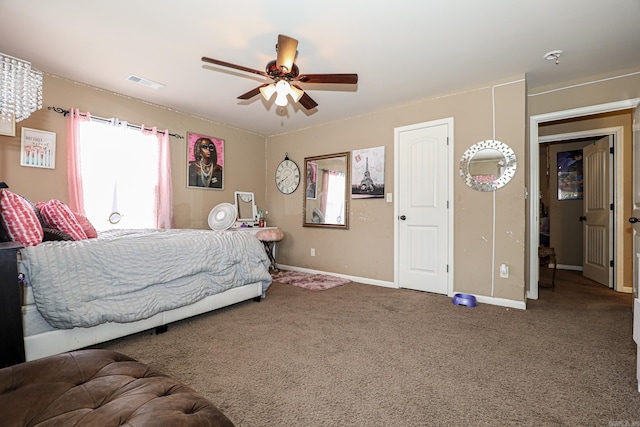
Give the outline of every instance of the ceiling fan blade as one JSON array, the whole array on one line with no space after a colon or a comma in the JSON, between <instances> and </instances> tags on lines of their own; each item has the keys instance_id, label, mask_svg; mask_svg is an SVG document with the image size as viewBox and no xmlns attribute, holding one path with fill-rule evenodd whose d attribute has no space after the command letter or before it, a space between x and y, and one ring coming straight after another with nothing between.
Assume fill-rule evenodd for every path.
<instances>
[{"instance_id":1,"label":"ceiling fan blade","mask_svg":"<svg viewBox=\"0 0 640 427\"><path fill-rule=\"evenodd\" d=\"M284 70L285 74L291 72L293 68L293 64L295 60L297 49L298 41L295 39L281 34L278 36L277 53L277 57L276 64L279 70Z\"/></svg>"},{"instance_id":2,"label":"ceiling fan blade","mask_svg":"<svg viewBox=\"0 0 640 427\"><path fill-rule=\"evenodd\" d=\"M247 72L263 76L270 77L266 72L246 67L219 60L207 57L202 57L202 61L225 67Z\"/></svg>"},{"instance_id":3,"label":"ceiling fan blade","mask_svg":"<svg viewBox=\"0 0 640 427\"><path fill-rule=\"evenodd\" d=\"M305 109L310 110L318 106L317 102L315 101L305 92L300 99L299 102Z\"/></svg>"},{"instance_id":4,"label":"ceiling fan blade","mask_svg":"<svg viewBox=\"0 0 640 427\"><path fill-rule=\"evenodd\" d=\"M238 99L248 100L259 94L260 94L260 90L261 88L269 85L270 84L266 83L245 93L239 96L238 95Z\"/></svg>"},{"instance_id":5,"label":"ceiling fan blade","mask_svg":"<svg viewBox=\"0 0 640 427\"><path fill-rule=\"evenodd\" d=\"M304 74L297 77L292 80L298 81L304 83L321 83L344 84L357 84L358 80L358 74Z\"/></svg>"}]
</instances>

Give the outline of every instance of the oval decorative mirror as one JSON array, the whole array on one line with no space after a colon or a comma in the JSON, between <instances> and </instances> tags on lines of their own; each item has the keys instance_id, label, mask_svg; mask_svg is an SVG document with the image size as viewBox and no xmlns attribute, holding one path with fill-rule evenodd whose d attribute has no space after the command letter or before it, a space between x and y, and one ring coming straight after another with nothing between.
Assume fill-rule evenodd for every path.
<instances>
[{"instance_id":1,"label":"oval decorative mirror","mask_svg":"<svg viewBox=\"0 0 640 427\"><path fill-rule=\"evenodd\" d=\"M348 229L348 219L350 192L350 171L349 164L350 156L349 152L304 158L304 162L306 178L304 182L304 192L303 227L319 227Z\"/></svg>"},{"instance_id":2,"label":"oval decorative mirror","mask_svg":"<svg viewBox=\"0 0 640 427\"><path fill-rule=\"evenodd\" d=\"M466 185L478 191L483 191L488 192L497 190L507 184L515 174L516 166L516 157L514 151L506 144L496 140L485 140L477 143L468 148L463 155L460 161L460 167L459 172Z\"/></svg>"}]
</instances>

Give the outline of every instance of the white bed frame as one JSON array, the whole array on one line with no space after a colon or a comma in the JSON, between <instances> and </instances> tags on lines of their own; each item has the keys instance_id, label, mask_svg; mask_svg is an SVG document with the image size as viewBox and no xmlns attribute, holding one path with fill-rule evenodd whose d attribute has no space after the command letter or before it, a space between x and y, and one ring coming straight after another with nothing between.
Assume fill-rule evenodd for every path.
<instances>
[{"instance_id":1,"label":"white bed frame","mask_svg":"<svg viewBox=\"0 0 640 427\"><path fill-rule=\"evenodd\" d=\"M27 361L82 348L140 332L164 326L176 321L191 317L254 298L261 298L263 294L262 283L254 283L230 289L221 293L207 297L193 304L164 312L159 313L149 318L129 323L119 323L111 322L87 328L59 329L25 337L25 355Z\"/></svg>"}]
</instances>

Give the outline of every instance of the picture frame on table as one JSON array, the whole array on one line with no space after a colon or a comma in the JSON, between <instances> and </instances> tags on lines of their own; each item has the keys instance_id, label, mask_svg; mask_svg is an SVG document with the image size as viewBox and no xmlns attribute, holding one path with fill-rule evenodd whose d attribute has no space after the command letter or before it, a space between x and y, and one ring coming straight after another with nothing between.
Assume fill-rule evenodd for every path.
<instances>
[{"instance_id":1,"label":"picture frame on table","mask_svg":"<svg viewBox=\"0 0 640 427\"><path fill-rule=\"evenodd\" d=\"M9 136L14 137L16 136L15 121L15 115L11 114L5 117L0 114L0 135L5 136Z\"/></svg>"},{"instance_id":2,"label":"picture frame on table","mask_svg":"<svg viewBox=\"0 0 640 427\"><path fill-rule=\"evenodd\" d=\"M22 127L21 132L21 145L20 166L55 169L56 145L56 133L35 129Z\"/></svg>"},{"instance_id":3,"label":"picture frame on table","mask_svg":"<svg viewBox=\"0 0 640 427\"><path fill-rule=\"evenodd\" d=\"M198 188L220 190L224 190L224 160L225 152L224 148L225 140L196 133L187 132L187 188Z\"/></svg>"}]
</instances>

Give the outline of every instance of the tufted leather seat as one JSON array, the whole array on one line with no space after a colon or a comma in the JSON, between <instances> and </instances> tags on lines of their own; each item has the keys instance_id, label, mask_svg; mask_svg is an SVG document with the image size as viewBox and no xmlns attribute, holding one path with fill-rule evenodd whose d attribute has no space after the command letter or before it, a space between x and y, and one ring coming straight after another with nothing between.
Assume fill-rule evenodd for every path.
<instances>
[{"instance_id":1,"label":"tufted leather seat","mask_svg":"<svg viewBox=\"0 0 640 427\"><path fill-rule=\"evenodd\" d=\"M233 426L230 420L209 401L185 385L127 356L113 351L97 350L81 350L48 357L0 369L0 425L5 426L137 426Z\"/></svg>"}]
</instances>

